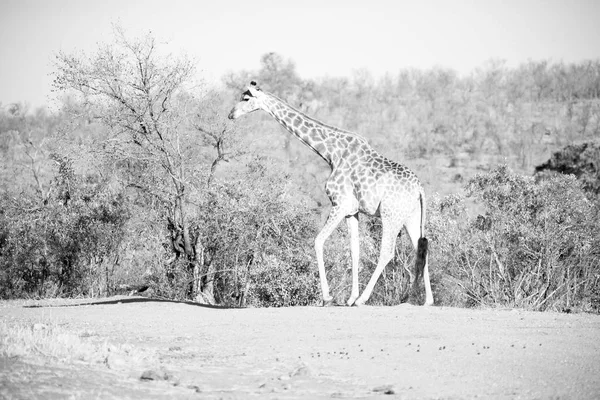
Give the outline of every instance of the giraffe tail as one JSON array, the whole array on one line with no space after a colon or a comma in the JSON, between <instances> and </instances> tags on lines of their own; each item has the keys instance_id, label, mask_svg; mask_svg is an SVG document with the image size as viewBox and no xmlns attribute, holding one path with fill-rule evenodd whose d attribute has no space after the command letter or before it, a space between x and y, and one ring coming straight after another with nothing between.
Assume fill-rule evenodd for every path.
<instances>
[{"instance_id":1,"label":"giraffe tail","mask_svg":"<svg viewBox=\"0 0 600 400\"><path fill-rule=\"evenodd\" d=\"M417 254L415 268L416 274L414 283L416 287L418 281L422 278L426 261L427 254L428 248L428 239L424 237L420 237L418 241Z\"/></svg>"},{"instance_id":2,"label":"giraffe tail","mask_svg":"<svg viewBox=\"0 0 600 400\"><path fill-rule=\"evenodd\" d=\"M421 214L421 221L420 238L418 239L416 259L415 266L415 272L416 274L414 282L415 287L423 275L427 259L428 245L428 239L424 235L425 211L424 195L421 192L419 198L420 202Z\"/></svg>"}]
</instances>

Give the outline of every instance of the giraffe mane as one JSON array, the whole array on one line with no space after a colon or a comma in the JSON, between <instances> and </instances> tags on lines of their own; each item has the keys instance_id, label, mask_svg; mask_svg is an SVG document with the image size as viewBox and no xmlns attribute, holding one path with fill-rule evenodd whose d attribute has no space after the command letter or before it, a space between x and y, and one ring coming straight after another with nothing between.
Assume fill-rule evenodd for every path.
<instances>
[{"instance_id":1,"label":"giraffe mane","mask_svg":"<svg viewBox=\"0 0 600 400\"><path fill-rule=\"evenodd\" d=\"M301 111L296 108L272 93L261 90L264 93L272 97L282 103L286 105L292 110L301 115L308 120L320 125L324 126L324 127L333 131L345 134L356 138L367 143L368 143L367 139L363 136L357 133L327 124L318 119L308 115Z\"/></svg>"}]
</instances>

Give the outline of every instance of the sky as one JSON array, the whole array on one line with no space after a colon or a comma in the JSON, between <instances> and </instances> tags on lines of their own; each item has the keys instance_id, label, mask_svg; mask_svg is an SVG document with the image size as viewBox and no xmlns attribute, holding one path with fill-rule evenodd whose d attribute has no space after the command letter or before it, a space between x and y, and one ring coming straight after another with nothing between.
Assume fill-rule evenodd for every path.
<instances>
[{"instance_id":1,"label":"sky","mask_svg":"<svg viewBox=\"0 0 600 400\"><path fill-rule=\"evenodd\" d=\"M462 74L468 74L492 59L505 60L507 66L514 67L529 60L543 60L573 62L600 58L600 1L596 0L358 0L304 0L296 2L284 0L92 0L0 0L0 107L23 101L33 109L50 103L55 97L51 89L54 56L59 51L93 54L99 43L112 42L113 23L120 24L133 39L150 31L173 54L185 53L196 60L200 78L217 83L223 74L229 71L258 69L261 54L276 52L294 61L299 75L304 79L328 76L351 76L356 70L367 69L376 77L388 72L394 74L405 68L451 68Z\"/></svg>"}]
</instances>

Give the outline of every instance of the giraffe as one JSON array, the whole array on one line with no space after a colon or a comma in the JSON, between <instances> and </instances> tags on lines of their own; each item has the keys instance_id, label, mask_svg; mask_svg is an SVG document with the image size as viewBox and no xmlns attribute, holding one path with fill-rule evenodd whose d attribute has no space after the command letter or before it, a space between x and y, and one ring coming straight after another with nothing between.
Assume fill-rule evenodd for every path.
<instances>
[{"instance_id":1,"label":"giraffe","mask_svg":"<svg viewBox=\"0 0 600 400\"><path fill-rule=\"evenodd\" d=\"M275 96L259 88L253 80L243 93L240 100L230 112L229 119L234 119L257 110L264 110L291 133L328 163L332 172L324 187L332 205L327 221L315 240L315 249L324 306L331 304L333 299L329 292L323 256L324 243L344 218L349 232L352 263L352 291L346 305L361 306L368 300L380 275L393 256L396 239L404 226L417 253L416 262L416 272L412 284L417 285L418 278L423 277L426 294L425 305L430 305L434 303L429 276L427 254L428 241L424 234L425 210L425 200L423 187L416 175L408 168L392 161L377 153L361 135L327 125L302 113ZM360 295L358 281L359 251L358 212L380 216L382 223L382 235L379 259L375 271Z\"/></svg>"}]
</instances>

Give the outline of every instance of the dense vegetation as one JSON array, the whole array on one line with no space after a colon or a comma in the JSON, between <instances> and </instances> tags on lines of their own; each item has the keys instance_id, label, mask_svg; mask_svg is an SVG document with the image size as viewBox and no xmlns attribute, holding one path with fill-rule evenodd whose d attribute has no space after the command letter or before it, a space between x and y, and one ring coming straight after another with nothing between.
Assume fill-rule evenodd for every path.
<instances>
[{"instance_id":1,"label":"dense vegetation","mask_svg":"<svg viewBox=\"0 0 600 400\"><path fill-rule=\"evenodd\" d=\"M600 161L599 145L593 141L600 134L600 60L576 64L530 62L512 70L495 60L463 78L449 69L404 70L378 78L362 69L349 78L301 79L292 62L273 52L262 56L260 70L228 73L219 89L196 83L194 65L184 57L164 56L153 36L130 40L117 29L114 42L89 55L57 54L55 88L64 97L61 111L52 114L17 104L0 107L0 297L102 296L148 286L153 296L238 306L277 306L317 304L321 297L312 244L329 204L322 188L328 173L327 166L265 115L247 117L234 123L225 117L249 79L325 122L359 132L387 156L410 165L422 178L428 194L428 235L432 241L430 262L436 303L461 306L496 305L542 310L596 310L600 309L600 230L597 223ZM377 304L396 304L407 299L419 301L420 293L410 293L406 268L412 267L414 252L402 237L394 260L381 278L370 302ZM349 250L343 226L326 244L325 258L333 294L341 303L349 294ZM361 282L366 283L377 259L380 227L376 219L361 218Z\"/></svg>"}]
</instances>

